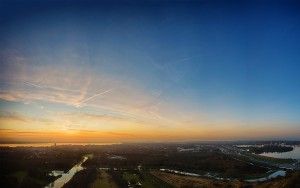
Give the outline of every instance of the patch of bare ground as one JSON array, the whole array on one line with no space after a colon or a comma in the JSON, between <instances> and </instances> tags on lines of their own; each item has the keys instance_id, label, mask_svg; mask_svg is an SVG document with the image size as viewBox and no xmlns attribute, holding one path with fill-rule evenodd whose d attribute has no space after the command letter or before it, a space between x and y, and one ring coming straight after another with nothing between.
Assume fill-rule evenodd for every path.
<instances>
[{"instance_id":1,"label":"patch of bare ground","mask_svg":"<svg viewBox=\"0 0 300 188\"><path fill-rule=\"evenodd\" d=\"M215 180L213 179L198 177L194 177L179 175L174 174L165 172L157 171L152 171L151 174L175 187L182 188L214 188L212 187L231 188L293 188L300 187L300 172L295 172L291 173L286 177L279 178L265 182L251 183L236 180L230 181Z\"/></svg>"},{"instance_id":2,"label":"patch of bare ground","mask_svg":"<svg viewBox=\"0 0 300 188\"><path fill-rule=\"evenodd\" d=\"M172 185L175 187L182 188L186 187L195 188L202 188L221 187L242 187L242 182L238 181L232 181L230 182L218 180L208 179L209 178L194 177L178 175L164 172L156 171L152 171L151 174Z\"/></svg>"}]
</instances>

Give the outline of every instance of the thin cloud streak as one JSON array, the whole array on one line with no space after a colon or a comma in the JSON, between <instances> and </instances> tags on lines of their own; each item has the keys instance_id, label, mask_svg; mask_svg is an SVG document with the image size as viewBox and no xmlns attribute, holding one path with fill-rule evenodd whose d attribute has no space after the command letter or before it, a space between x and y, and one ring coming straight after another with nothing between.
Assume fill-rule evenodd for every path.
<instances>
[{"instance_id":1,"label":"thin cloud streak","mask_svg":"<svg viewBox=\"0 0 300 188\"><path fill-rule=\"evenodd\" d=\"M107 93L109 93L114 89L110 89L105 91L104 91L91 96L92 97L89 97L79 102L76 106L76 107L80 107L85 104L87 104L85 103L99 96L101 96Z\"/></svg>"},{"instance_id":2,"label":"thin cloud streak","mask_svg":"<svg viewBox=\"0 0 300 188\"><path fill-rule=\"evenodd\" d=\"M49 86L45 85L41 85L34 83L28 82L24 82L24 84L30 86L42 89L51 89L60 91L75 92L80 92L80 90L76 90L66 89L58 87Z\"/></svg>"}]
</instances>

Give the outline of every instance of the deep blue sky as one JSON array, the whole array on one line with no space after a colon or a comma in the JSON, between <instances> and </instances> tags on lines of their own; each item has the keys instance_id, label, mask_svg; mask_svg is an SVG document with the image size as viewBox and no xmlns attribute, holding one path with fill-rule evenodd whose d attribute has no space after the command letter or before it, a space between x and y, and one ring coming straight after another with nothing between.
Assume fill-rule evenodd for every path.
<instances>
[{"instance_id":1,"label":"deep blue sky","mask_svg":"<svg viewBox=\"0 0 300 188\"><path fill-rule=\"evenodd\" d=\"M22 103L49 106L50 112L44 117L51 117L53 111L70 112L77 111L82 102L86 105L80 112L99 114L107 114L144 120L154 115L155 122L161 121L164 126L173 126L173 120L185 124L190 121L194 127L208 127L212 124L227 126L231 123L242 130L246 126L263 127L267 125L275 129L285 128L293 133L274 134L278 137L299 138L300 128L300 36L300 4L296 1L132 1L29 1L0 1L0 16L1 78L0 82L1 96L1 110L4 115L7 111L33 117L40 113L32 107L30 113L25 111ZM80 91L83 98L67 101L73 94L59 93L63 89ZM108 93L107 100L96 99L101 90ZM40 91L46 88L54 90L52 94L47 91ZM27 94L37 92L34 96ZM63 95L68 97L59 98Z\"/></svg>"}]
</instances>

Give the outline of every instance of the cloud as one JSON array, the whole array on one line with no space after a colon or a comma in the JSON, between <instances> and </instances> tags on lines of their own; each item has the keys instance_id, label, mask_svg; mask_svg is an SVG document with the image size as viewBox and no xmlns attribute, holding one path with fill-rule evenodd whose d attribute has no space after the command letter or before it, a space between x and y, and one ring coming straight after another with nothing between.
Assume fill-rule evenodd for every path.
<instances>
[{"instance_id":1,"label":"cloud","mask_svg":"<svg viewBox=\"0 0 300 188\"><path fill-rule=\"evenodd\" d=\"M88 53L72 50L72 45L65 51L63 50L56 54L49 55L45 53L27 54L20 50L5 50L1 52L0 59L3 63L3 67L0 77L0 99L8 101L12 101L26 103L35 103L44 102L56 104L61 104L77 108L73 110L87 111L92 110L99 114L104 112L108 114L117 114L116 116L127 118L128 122L139 123L146 126L151 124L155 127L180 124L181 120L184 116L181 112L180 105L179 107L166 100L167 97L160 85L150 88L139 80L134 79L127 75L117 75L106 71L101 67L103 58L93 59L98 62L96 68L89 60ZM69 124L77 125L77 123L73 122ZM187 61L186 58L180 61ZM119 64L114 62L114 66Z\"/></svg>"},{"instance_id":2,"label":"cloud","mask_svg":"<svg viewBox=\"0 0 300 188\"><path fill-rule=\"evenodd\" d=\"M266 128L261 130L248 128L241 130L233 130L224 128L219 130L188 131L183 129L177 130L179 131L173 130L156 131L152 130L144 131L130 131L126 130L110 131L95 131L79 129L72 129L64 131L32 131L24 130L26 131L11 129L0 129L0 142L8 142L6 141L15 142L111 142L142 141L152 142L155 141L184 141L215 140L225 140L248 139L266 139L283 138L283 133L285 139L294 138L299 138L300 130L298 129L293 129L287 130L283 128L278 128L271 130Z\"/></svg>"},{"instance_id":3,"label":"cloud","mask_svg":"<svg viewBox=\"0 0 300 188\"><path fill-rule=\"evenodd\" d=\"M17 113L11 112L0 112L0 122L6 121L9 120L7 121L11 120L23 122L30 122L31 119L27 117Z\"/></svg>"},{"instance_id":4,"label":"cloud","mask_svg":"<svg viewBox=\"0 0 300 188\"><path fill-rule=\"evenodd\" d=\"M160 107L162 107L160 99L161 93L152 95L137 85L117 78L113 78L105 74L99 74L95 75L92 71L85 71L87 74L73 67L73 68L66 72L59 66L40 65L30 68L22 64L23 68L17 69L16 67L14 76L11 76L1 83L5 85L0 88L0 99L8 101L20 102L27 103L43 101L53 103L58 103L76 107L95 108L101 111L106 111L110 113L114 113L126 116L130 119L138 119L138 121L157 121L158 117L162 117Z\"/></svg>"},{"instance_id":5,"label":"cloud","mask_svg":"<svg viewBox=\"0 0 300 188\"><path fill-rule=\"evenodd\" d=\"M48 118L35 117L29 116L15 112L4 111L0 111L0 129L8 129L28 131L33 130L40 130L59 129L60 125L57 125L58 122L56 120Z\"/></svg>"},{"instance_id":6,"label":"cloud","mask_svg":"<svg viewBox=\"0 0 300 188\"><path fill-rule=\"evenodd\" d=\"M1 60L4 62L3 69L1 70L0 81L1 86L0 88L1 94L0 98L6 100L12 101L33 100L41 100L62 103L76 107L81 106L87 106L91 103L100 107L107 106L112 106L116 108L124 108L125 112L129 106L132 108L137 108L143 104L147 104L152 100L153 96L136 84L121 77L113 76L101 71L99 72L94 70L87 64L82 65L80 62L68 62L67 59L57 59L54 57L31 57L24 55L19 52L13 51L15 52L2 52ZM37 59L41 59L45 62L57 61L62 63L41 63L37 62ZM100 100L104 95L107 102Z\"/></svg>"}]
</instances>

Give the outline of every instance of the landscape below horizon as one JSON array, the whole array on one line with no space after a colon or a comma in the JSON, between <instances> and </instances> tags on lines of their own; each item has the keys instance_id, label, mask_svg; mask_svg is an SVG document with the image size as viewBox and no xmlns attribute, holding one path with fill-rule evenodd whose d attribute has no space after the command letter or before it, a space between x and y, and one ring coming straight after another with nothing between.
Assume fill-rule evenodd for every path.
<instances>
[{"instance_id":1,"label":"landscape below horizon","mask_svg":"<svg viewBox=\"0 0 300 188\"><path fill-rule=\"evenodd\" d=\"M114 188L225 187L236 187L281 188L300 187L300 73L300 2L296 0L242 0L39 0L0 0L0 187L25 188L45 187L64 188Z\"/></svg>"}]
</instances>

